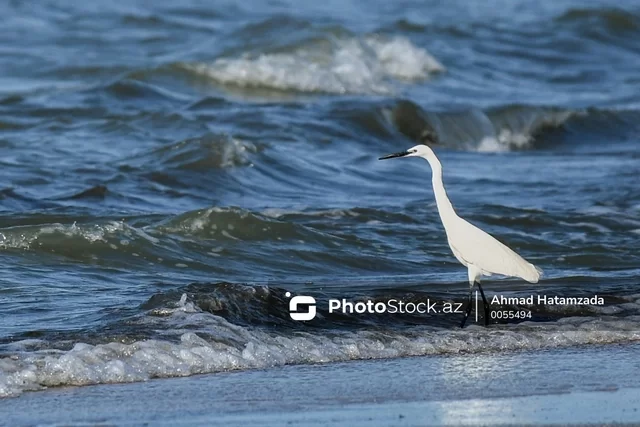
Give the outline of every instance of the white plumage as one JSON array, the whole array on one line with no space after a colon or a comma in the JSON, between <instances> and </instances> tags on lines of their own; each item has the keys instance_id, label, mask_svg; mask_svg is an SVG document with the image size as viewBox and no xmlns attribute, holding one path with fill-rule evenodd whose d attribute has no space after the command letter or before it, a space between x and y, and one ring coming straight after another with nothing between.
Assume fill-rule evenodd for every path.
<instances>
[{"instance_id":1,"label":"white plumage","mask_svg":"<svg viewBox=\"0 0 640 427\"><path fill-rule=\"evenodd\" d=\"M428 161L432 170L432 183L438 211L446 233L449 245L454 255L463 265L467 267L470 287L469 302L461 327L463 327L471 309L471 291L476 283L479 287L485 306L485 325L489 322L489 306L479 281L483 275L499 274L514 277L519 277L531 283L537 283L542 271L489 234L472 224L457 215L446 193L442 179L442 166L435 154L429 146L420 144L413 147L406 151L381 157L380 160L398 157L422 157Z\"/></svg>"},{"instance_id":2,"label":"white plumage","mask_svg":"<svg viewBox=\"0 0 640 427\"><path fill-rule=\"evenodd\" d=\"M449 245L457 259L466 266L472 265L480 269L483 275L499 274L514 277L519 277L531 283L537 283L540 277L540 271L532 264L528 262L515 252L489 234L456 215L453 228L446 231ZM478 276L475 281L481 280Z\"/></svg>"}]
</instances>

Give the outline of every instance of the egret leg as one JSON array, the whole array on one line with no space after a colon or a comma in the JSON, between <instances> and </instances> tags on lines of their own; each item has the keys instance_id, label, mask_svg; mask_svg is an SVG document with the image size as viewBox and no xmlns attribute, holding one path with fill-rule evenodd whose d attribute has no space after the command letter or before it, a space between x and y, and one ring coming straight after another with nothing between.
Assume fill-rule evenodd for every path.
<instances>
[{"instance_id":1,"label":"egret leg","mask_svg":"<svg viewBox=\"0 0 640 427\"><path fill-rule=\"evenodd\" d=\"M480 282L475 282L477 285L480 291L483 300L484 308L484 314L485 326L488 326L490 318L490 306L486 298Z\"/></svg>"},{"instance_id":2,"label":"egret leg","mask_svg":"<svg viewBox=\"0 0 640 427\"><path fill-rule=\"evenodd\" d=\"M471 286L469 291L468 302L463 319L460 325L460 329L464 327L468 317L471 312L472 308L473 299L472 296L473 286Z\"/></svg>"}]
</instances>

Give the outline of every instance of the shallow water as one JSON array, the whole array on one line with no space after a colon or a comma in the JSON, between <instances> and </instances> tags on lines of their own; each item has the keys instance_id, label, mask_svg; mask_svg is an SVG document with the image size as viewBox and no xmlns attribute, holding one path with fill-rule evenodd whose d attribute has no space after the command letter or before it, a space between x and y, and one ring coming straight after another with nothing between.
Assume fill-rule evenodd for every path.
<instances>
[{"instance_id":1,"label":"shallow water","mask_svg":"<svg viewBox=\"0 0 640 427\"><path fill-rule=\"evenodd\" d=\"M3 418L9 425L85 425L89 424L128 425L160 425L271 426L294 425L310 426L343 425L365 426L452 425L638 425L640 396L639 379L628 371L638 367L637 344L578 347L526 352L473 354L358 361L320 365L298 365L262 370L253 370L157 380L141 383L97 385L86 387L63 387L44 393L26 393L19 399L0 399L0 412L8 414ZM602 369L602 362L606 358L606 369Z\"/></svg>"},{"instance_id":2,"label":"shallow water","mask_svg":"<svg viewBox=\"0 0 640 427\"><path fill-rule=\"evenodd\" d=\"M640 336L640 98L637 71L640 64L640 10L635 2L559 1L539 5L523 2L330 1L316 4L285 1L231 2L129 2L45 3L35 7L11 2L0 7L4 22L0 35L0 217L0 397L56 385L133 381L149 378L303 363L443 353L497 351L639 340ZM418 158L378 162L377 158L423 141L436 134L448 192L459 214L492 233L546 272L538 286L511 279L486 282L485 291L513 296L538 294L605 297L605 306L534 306L526 322L497 321L489 328L456 329L460 316L332 316L325 310L328 298L466 301L466 272L450 253L434 203L428 165ZM307 324L290 320L285 292L316 296L320 316Z\"/></svg>"}]
</instances>

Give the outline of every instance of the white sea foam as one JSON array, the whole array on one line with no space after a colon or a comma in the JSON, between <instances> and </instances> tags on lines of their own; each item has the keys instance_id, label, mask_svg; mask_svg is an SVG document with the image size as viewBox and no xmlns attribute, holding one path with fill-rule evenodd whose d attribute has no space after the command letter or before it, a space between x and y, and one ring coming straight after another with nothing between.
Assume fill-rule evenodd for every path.
<instances>
[{"instance_id":1,"label":"white sea foam","mask_svg":"<svg viewBox=\"0 0 640 427\"><path fill-rule=\"evenodd\" d=\"M133 229L120 221L110 221L103 224L86 224L78 225L77 223L69 224L52 224L44 226L21 226L6 228L0 233L0 248L5 249L31 249L35 245L41 245L48 236L59 235L69 238L76 237L80 237L91 243L99 241L105 242L108 236L121 231Z\"/></svg>"},{"instance_id":2,"label":"white sea foam","mask_svg":"<svg viewBox=\"0 0 640 427\"><path fill-rule=\"evenodd\" d=\"M258 88L302 92L384 94L394 93L394 80L409 81L425 79L435 72L443 72L445 67L423 48L416 46L406 38L398 37L387 39L371 36L363 39L353 38L336 39L330 42L310 44L286 53L265 53L258 55L244 55L238 58L221 58L211 63L182 64L183 67L222 84L246 88Z\"/></svg>"},{"instance_id":3,"label":"white sea foam","mask_svg":"<svg viewBox=\"0 0 640 427\"><path fill-rule=\"evenodd\" d=\"M492 119L487 117L492 133L481 138L477 146L477 150L481 152L501 152L526 149L530 148L535 139L535 134L544 128L560 126L577 113L569 111L541 111L534 109L521 111L514 111Z\"/></svg>"},{"instance_id":4,"label":"white sea foam","mask_svg":"<svg viewBox=\"0 0 640 427\"><path fill-rule=\"evenodd\" d=\"M54 386L143 381L151 378L185 376L196 374L271 367L289 364L323 363L359 359L392 358L408 356L534 349L587 344L599 344L640 340L639 315L620 318L602 316L597 319L582 317L565 318L553 323L526 323L490 328L472 326L463 330L448 330L425 327L408 329L404 331L391 330L377 331L322 331L310 328L308 332L289 334L238 326L210 313L201 311L183 296L176 308L163 310L155 316L147 316L144 321L163 330L167 336L182 334L174 341L157 339L139 341L129 344L114 342L96 345L78 343L70 350L27 351L28 345L12 344L12 356L0 358L0 397L15 396L25 391Z\"/></svg>"},{"instance_id":5,"label":"white sea foam","mask_svg":"<svg viewBox=\"0 0 640 427\"><path fill-rule=\"evenodd\" d=\"M233 137L230 137L222 152L221 167L224 168L229 168L240 164L252 167L253 165L249 159L249 154L255 154L258 150L255 145L248 141L244 141Z\"/></svg>"},{"instance_id":6,"label":"white sea foam","mask_svg":"<svg viewBox=\"0 0 640 427\"><path fill-rule=\"evenodd\" d=\"M517 132L515 133L507 129L502 129L496 136L485 136L480 142L477 149L480 152L504 152L509 151L514 148L519 149L527 148L533 140L532 136L523 132Z\"/></svg>"},{"instance_id":7,"label":"white sea foam","mask_svg":"<svg viewBox=\"0 0 640 427\"><path fill-rule=\"evenodd\" d=\"M261 211L263 216L275 219L280 219L285 216L290 215L296 215L337 219L348 217L359 217L360 213L352 209L339 209L341 208L318 210L300 210L273 208L268 208Z\"/></svg>"}]
</instances>

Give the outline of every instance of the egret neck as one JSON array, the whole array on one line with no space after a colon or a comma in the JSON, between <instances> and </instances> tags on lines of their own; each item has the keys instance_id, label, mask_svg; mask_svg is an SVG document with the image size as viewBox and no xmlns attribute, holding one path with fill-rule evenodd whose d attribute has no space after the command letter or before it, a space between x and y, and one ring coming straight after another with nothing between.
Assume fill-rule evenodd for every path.
<instances>
[{"instance_id":1,"label":"egret neck","mask_svg":"<svg viewBox=\"0 0 640 427\"><path fill-rule=\"evenodd\" d=\"M430 150L422 157L428 161L432 170L432 184L438 210L443 225L447 225L453 219L457 217L457 215L447 195L442 178L442 167L440 162L433 152Z\"/></svg>"}]
</instances>

